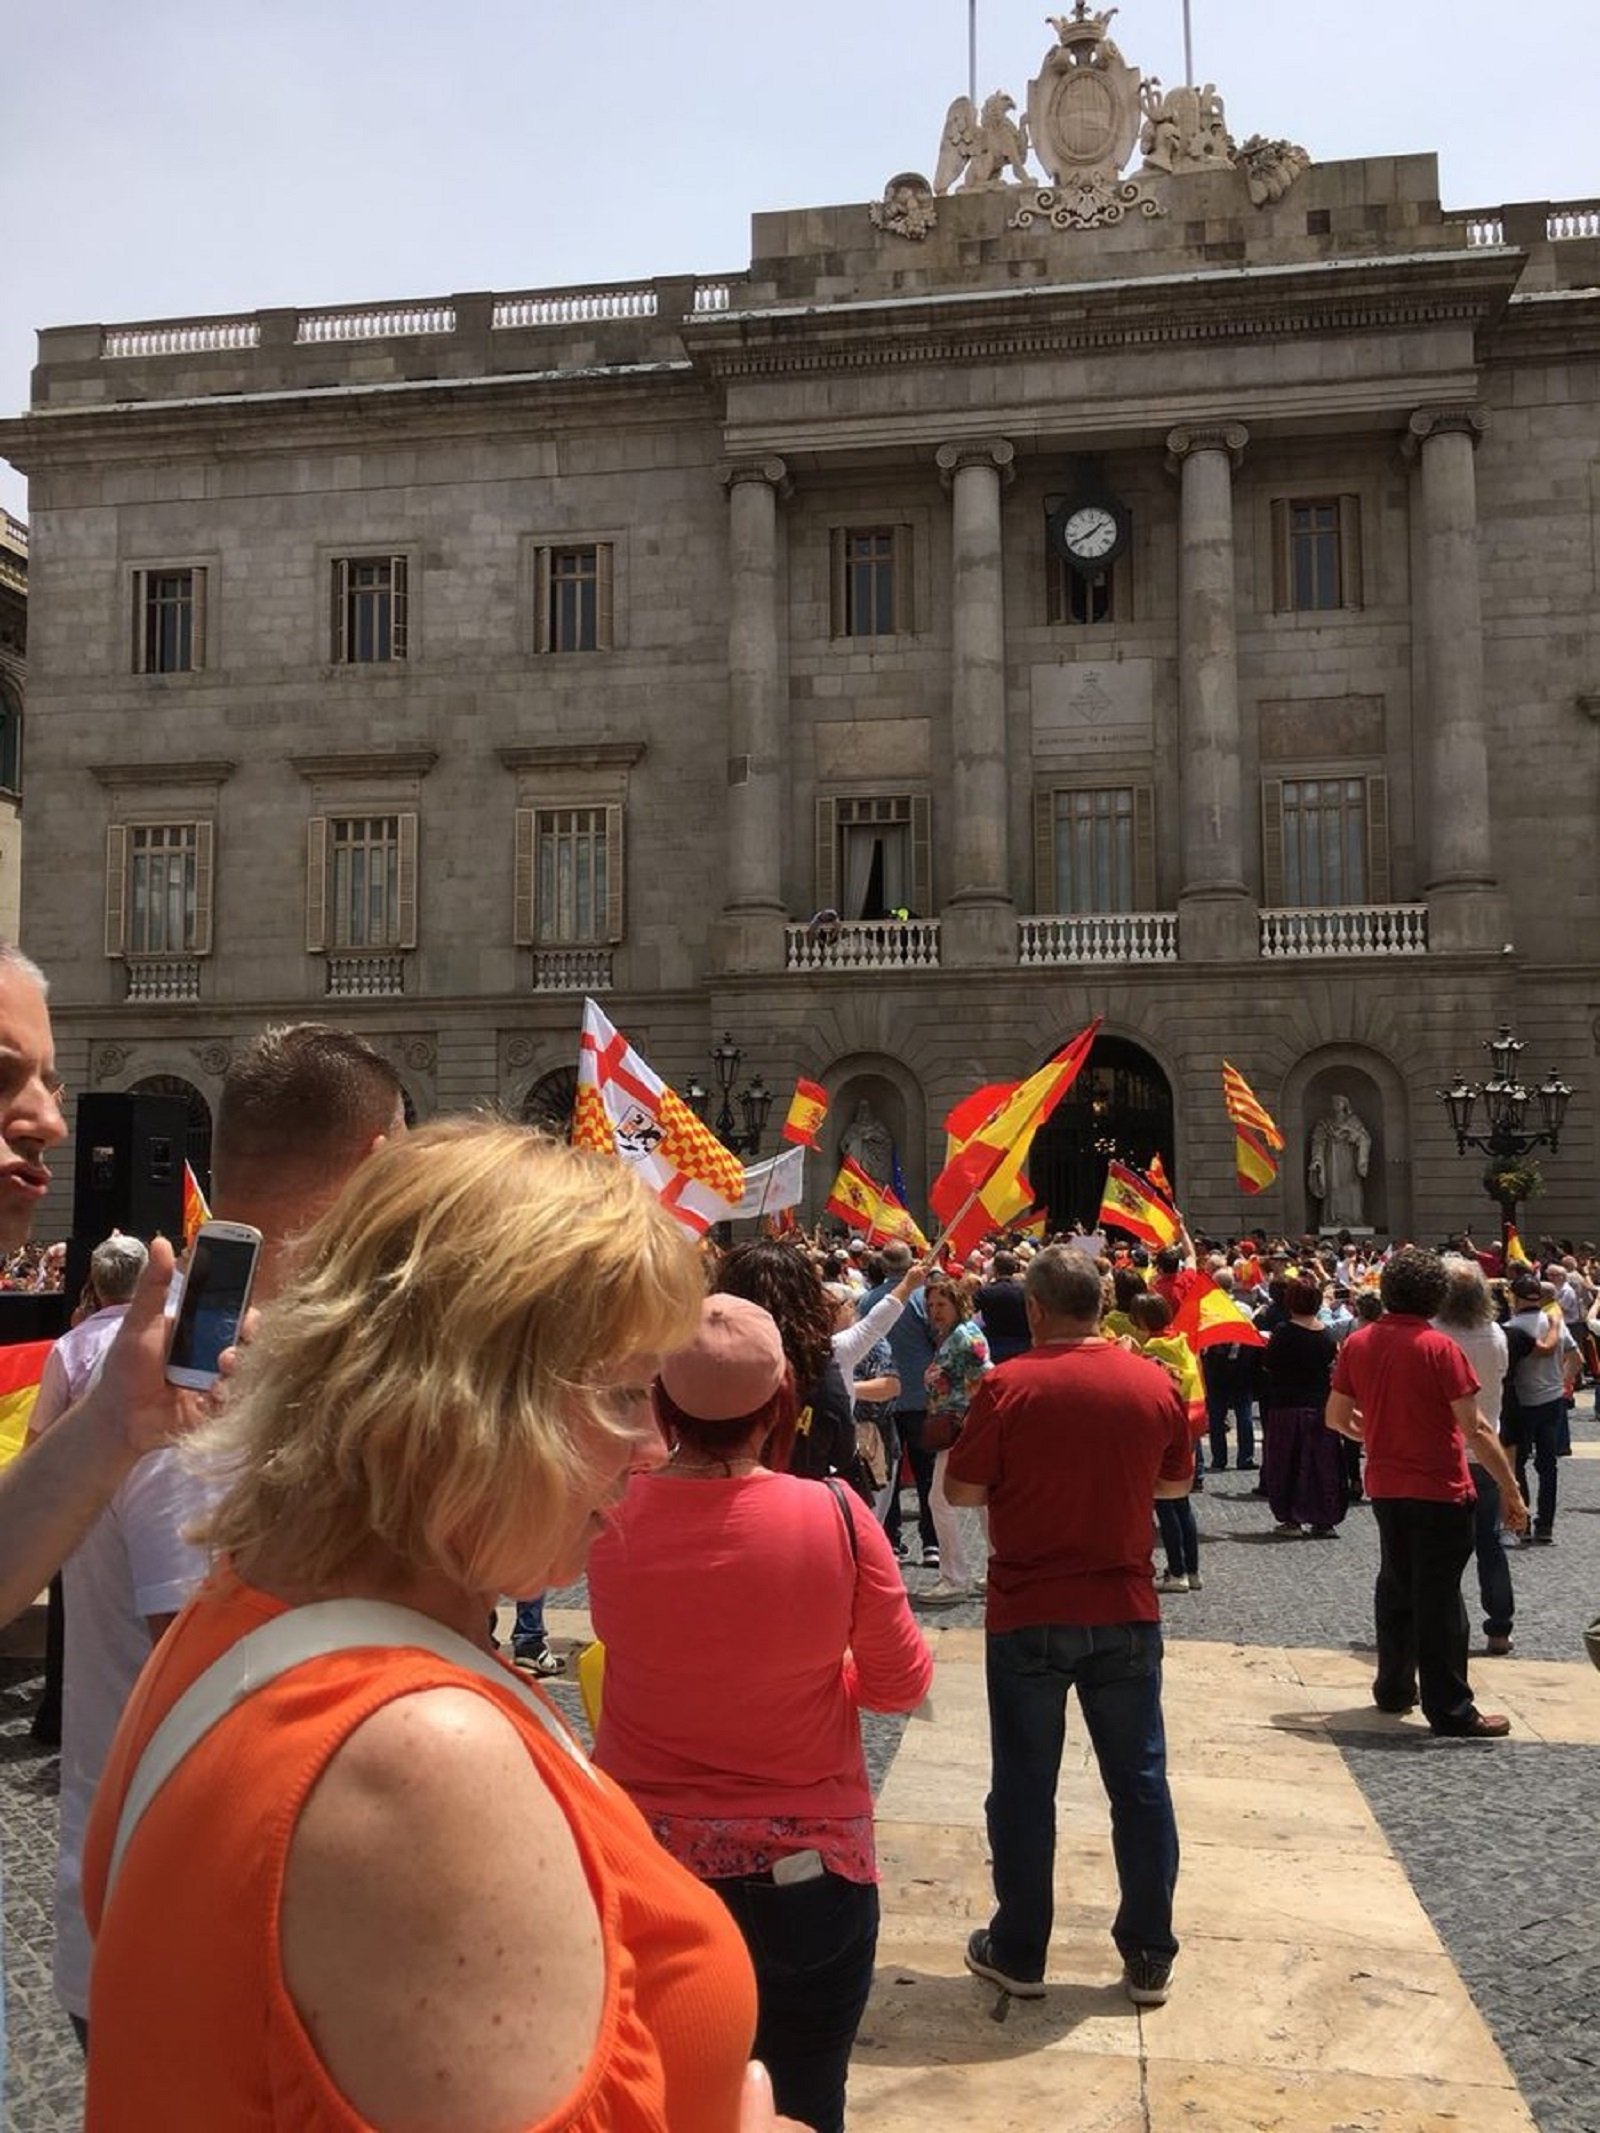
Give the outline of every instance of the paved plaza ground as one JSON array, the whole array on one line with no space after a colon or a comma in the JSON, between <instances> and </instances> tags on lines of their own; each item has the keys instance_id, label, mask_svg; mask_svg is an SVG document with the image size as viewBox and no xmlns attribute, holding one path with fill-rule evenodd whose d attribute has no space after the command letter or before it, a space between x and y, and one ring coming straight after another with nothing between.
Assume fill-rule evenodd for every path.
<instances>
[{"instance_id":1,"label":"paved plaza ground","mask_svg":"<svg viewBox=\"0 0 1600 2133\"><path fill-rule=\"evenodd\" d=\"M1197 1505L1204 1542L1204 1591L1165 1601L1171 1766L1184 1855L1176 1924L1184 1945L1168 2007L1138 2013L1123 1998L1107 1929L1114 1894L1103 1800L1074 1715L1062 1788L1057 1928L1046 2000L1008 2004L962 1970L965 1934L988 1915L982 1810L987 1764L979 1608L928 1615L939 1659L929 1718L868 1721L884 1877L884 1923L876 1988L861 2033L851 2087L853 2133L938 2133L946 2127L1117 2133L1600 2133L1600 1677L1582 1657L1581 1626L1600 1612L1600 1435L1585 1394L1562 1484L1557 1546L1517 1551L1515 1655L1473 1662L1481 1704L1513 1714L1514 1736L1498 1745L1434 1741L1419 1721L1383 1718L1370 1707L1370 1598L1377 1549L1370 1510L1353 1508L1338 1541L1277 1540L1247 1475L1213 1475ZM49 1893L57 1763L27 1738L37 1674L28 1660L0 1661L0 1778L11 2048L5 2125L15 2133L67 2133L82 2109L76 2046L49 1993ZM551 1629L563 1649L586 1634L583 1588L551 1597Z\"/></svg>"}]
</instances>

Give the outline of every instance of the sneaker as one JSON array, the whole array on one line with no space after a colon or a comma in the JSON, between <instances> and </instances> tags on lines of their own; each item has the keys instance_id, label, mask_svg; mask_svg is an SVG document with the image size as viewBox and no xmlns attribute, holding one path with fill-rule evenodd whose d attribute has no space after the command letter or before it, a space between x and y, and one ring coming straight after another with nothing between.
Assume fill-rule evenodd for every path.
<instances>
[{"instance_id":1,"label":"sneaker","mask_svg":"<svg viewBox=\"0 0 1600 2133\"><path fill-rule=\"evenodd\" d=\"M517 1670L542 1678L551 1678L565 1674L566 1658L550 1651L546 1644L512 1649L513 1664Z\"/></svg>"},{"instance_id":2,"label":"sneaker","mask_svg":"<svg viewBox=\"0 0 1600 2133\"><path fill-rule=\"evenodd\" d=\"M1187 1575L1168 1572L1154 1580L1154 1589L1159 1593L1188 1593L1191 1589L1191 1582Z\"/></svg>"},{"instance_id":3,"label":"sneaker","mask_svg":"<svg viewBox=\"0 0 1600 2133\"><path fill-rule=\"evenodd\" d=\"M1006 1972L994 1960L990 1932L980 1928L970 1935L964 1954L965 1967L973 1974L997 1985L1013 1996L1026 1999L1039 1999L1045 1996L1047 1988L1043 1979L1021 1979Z\"/></svg>"},{"instance_id":4,"label":"sneaker","mask_svg":"<svg viewBox=\"0 0 1600 2133\"><path fill-rule=\"evenodd\" d=\"M1188 1588L1190 1592L1199 1592L1202 1588L1202 1581L1199 1573L1188 1573Z\"/></svg>"},{"instance_id":5,"label":"sneaker","mask_svg":"<svg viewBox=\"0 0 1600 2133\"><path fill-rule=\"evenodd\" d=\"M964 1602L971 1596L966 1588L952 1583L941 1577L931 1586L910 1596L914 1604L942 1607Z\"/></svg>"},{"instance_id":6,"label":"sneaker","mask_svg":"<svg viewBox=\"0 0 1600 2133\"><path fill-rule=\"evenodd\" d=\"M909 1562L911 1555L910 1543L902 1536L895 1536L891 1544L897 1560L903 1563Z\"/></svg>"},{"instance_id":7,"label":"sneaker","mask_svg":"<svg viewBox=\"0 0 1600 2133\"><path fill-rule=\"evenodd\" d=\"M1173 1962L1171 1958L1144 1953L1125 1958L1123 1981L1128 1998L1137 2006L1159 2006L1166 2003L1169 1993Z\"/></svg>"},{"instance_id":8,"label":"sneaker","mask_svg":"<svg viewBox=\"0 0 1600 2133\"><path fill-rule=\"evenodd\" d=\"M939 1547L935 1544L926 1544L921 1550L921 1566L926 1570L938 1571L941 1567L941 1559Z\"/></svg>"}]
</instances>

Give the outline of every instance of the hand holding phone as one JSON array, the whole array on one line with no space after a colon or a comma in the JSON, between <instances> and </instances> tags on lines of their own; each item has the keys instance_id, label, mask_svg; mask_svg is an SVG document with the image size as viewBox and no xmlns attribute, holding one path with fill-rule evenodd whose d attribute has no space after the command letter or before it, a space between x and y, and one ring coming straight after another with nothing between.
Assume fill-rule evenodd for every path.
<instances>
[{"instance_id":1,"label":"hand holding phone","mask_svg":"<svg viewBox=\"0 0 1600 2133\"><path fill-rule=\"evenodd\" d=\"M202 1224L195 1235L184 1272L183 1287L173 1325L165 1371L168 1383L208 1391L219 1379L221 1354L235 1344L247 1306L262 1243L261 1231L247 1224L213 1221Z\"/></svg>"}]
</instances>

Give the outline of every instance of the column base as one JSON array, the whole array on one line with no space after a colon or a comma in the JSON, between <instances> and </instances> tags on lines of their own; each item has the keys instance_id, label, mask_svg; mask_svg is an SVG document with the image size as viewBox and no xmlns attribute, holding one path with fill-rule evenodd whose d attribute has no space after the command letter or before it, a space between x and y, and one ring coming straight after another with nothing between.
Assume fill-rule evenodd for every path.
<instances>
[{"instance_id":1,"label":"column base","mask_svg":"<svg viewBox=\"0 0 1600 2133\"><path fill-rule=\"evenodd\" d=\"M781 973L785 967L787 912L777 907L724 911L713 925L710 946L713 971L722 976Z\"/></svg>"},{"instance_id":2,"label":"column base","mask_svg":"<svg viewBox=\"0 0 1600 2133\"><path fill-rule=\"evenodd\" d=\"M1007 899L949 903L940 913L940 962L946 968L1009 967L1017 965L1019 950L1015 906Z\"/></svg>"},{"instance_id":3,"label":"column base","mask_svg":"<svg viewBox=\"0 0 1600 2133\"><path fill-rule=\"evenodd\" d=\"M1259 908L1242 887L1238 891L1222 889L1181 893L1178 904L1179 955L1182 962L1240 962L1257 960L1260 950Z\"/></svg>"},{"instance_id":4,"label":"column base","mask_svg":"<svg viewBox=\"0 0 1600 2133\"><path fill-rule=\"evenodd\" d=\"M1434 886L1425 892L1428 911L1428 948L1431 953L1499 954L1510 945L1508 898L1496 883L1468 884Z\"/></svg>"}]
</instances>

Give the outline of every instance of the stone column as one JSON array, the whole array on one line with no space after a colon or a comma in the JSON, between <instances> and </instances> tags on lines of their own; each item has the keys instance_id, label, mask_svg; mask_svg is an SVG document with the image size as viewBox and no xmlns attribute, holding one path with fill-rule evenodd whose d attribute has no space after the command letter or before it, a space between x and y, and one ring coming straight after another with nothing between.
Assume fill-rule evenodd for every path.
<instances>
[{"instance_id":1,"label":"stone column","mask_svg":"<svg viewBox=\"0 0 1600 2133\"><path fill-rule=\"evenodd\" d=\"M1259 954L1257 910L1245 885L1232 482L1249 436L1244 425L1231 422L1212 426L1181 426L1167 436L1168 464L1181 478L1178 629L1181 886L1179 904L1180 954L1184 960L1247 960Z\"/></svg>"},{"instance_id":2,"label":"stone column","mask_svg":"<svg viewBox=\"0 0 1600 2133\"><path fill-rule=\"evenodd\" d=\"M725 972L782 970L787 912L782 895L784 712L784 678L780 652L778 501L790 491L785 462L775 457L727 468L722 476L729 495L728 755L726 805L727 849L724 906L718 933L718 966Z\"/></svg>"},{"instance_id":3,"label":"stone column","mask_svg":"<svg viewBox=\"0 0 1600 2133\"><path fill-rule=\"evenodd\" d=\"M1009 853L1009 788L1006 745L1005 634L1001 514L1002 485L1013 477L1014 446L1003 439L940 446L935 459L952 498L951 669L952 780L947 845L951 883L942 918L942 951L945 964L1015 963L1017 948Z\"/></svg>"},{"instance_id":4,"label":"stone column","mask_svg":"<svg viewBox=\"0 0 1600 2133\"><path fill-rule=\"evenodd\" d=\"M1424 696L1419 723L1424 738L1419 786L1424 823L1431 947L1497 950L1504 936L1504 912L1493 873L1484 695L1484 654L1478 564L1474 450L1487 425L1487 412L1475 407L1420 410L1411 418L1404 446L1416 465L1417 579L1413 592L1413 613Z\"/></svg>"}]
</instances>

